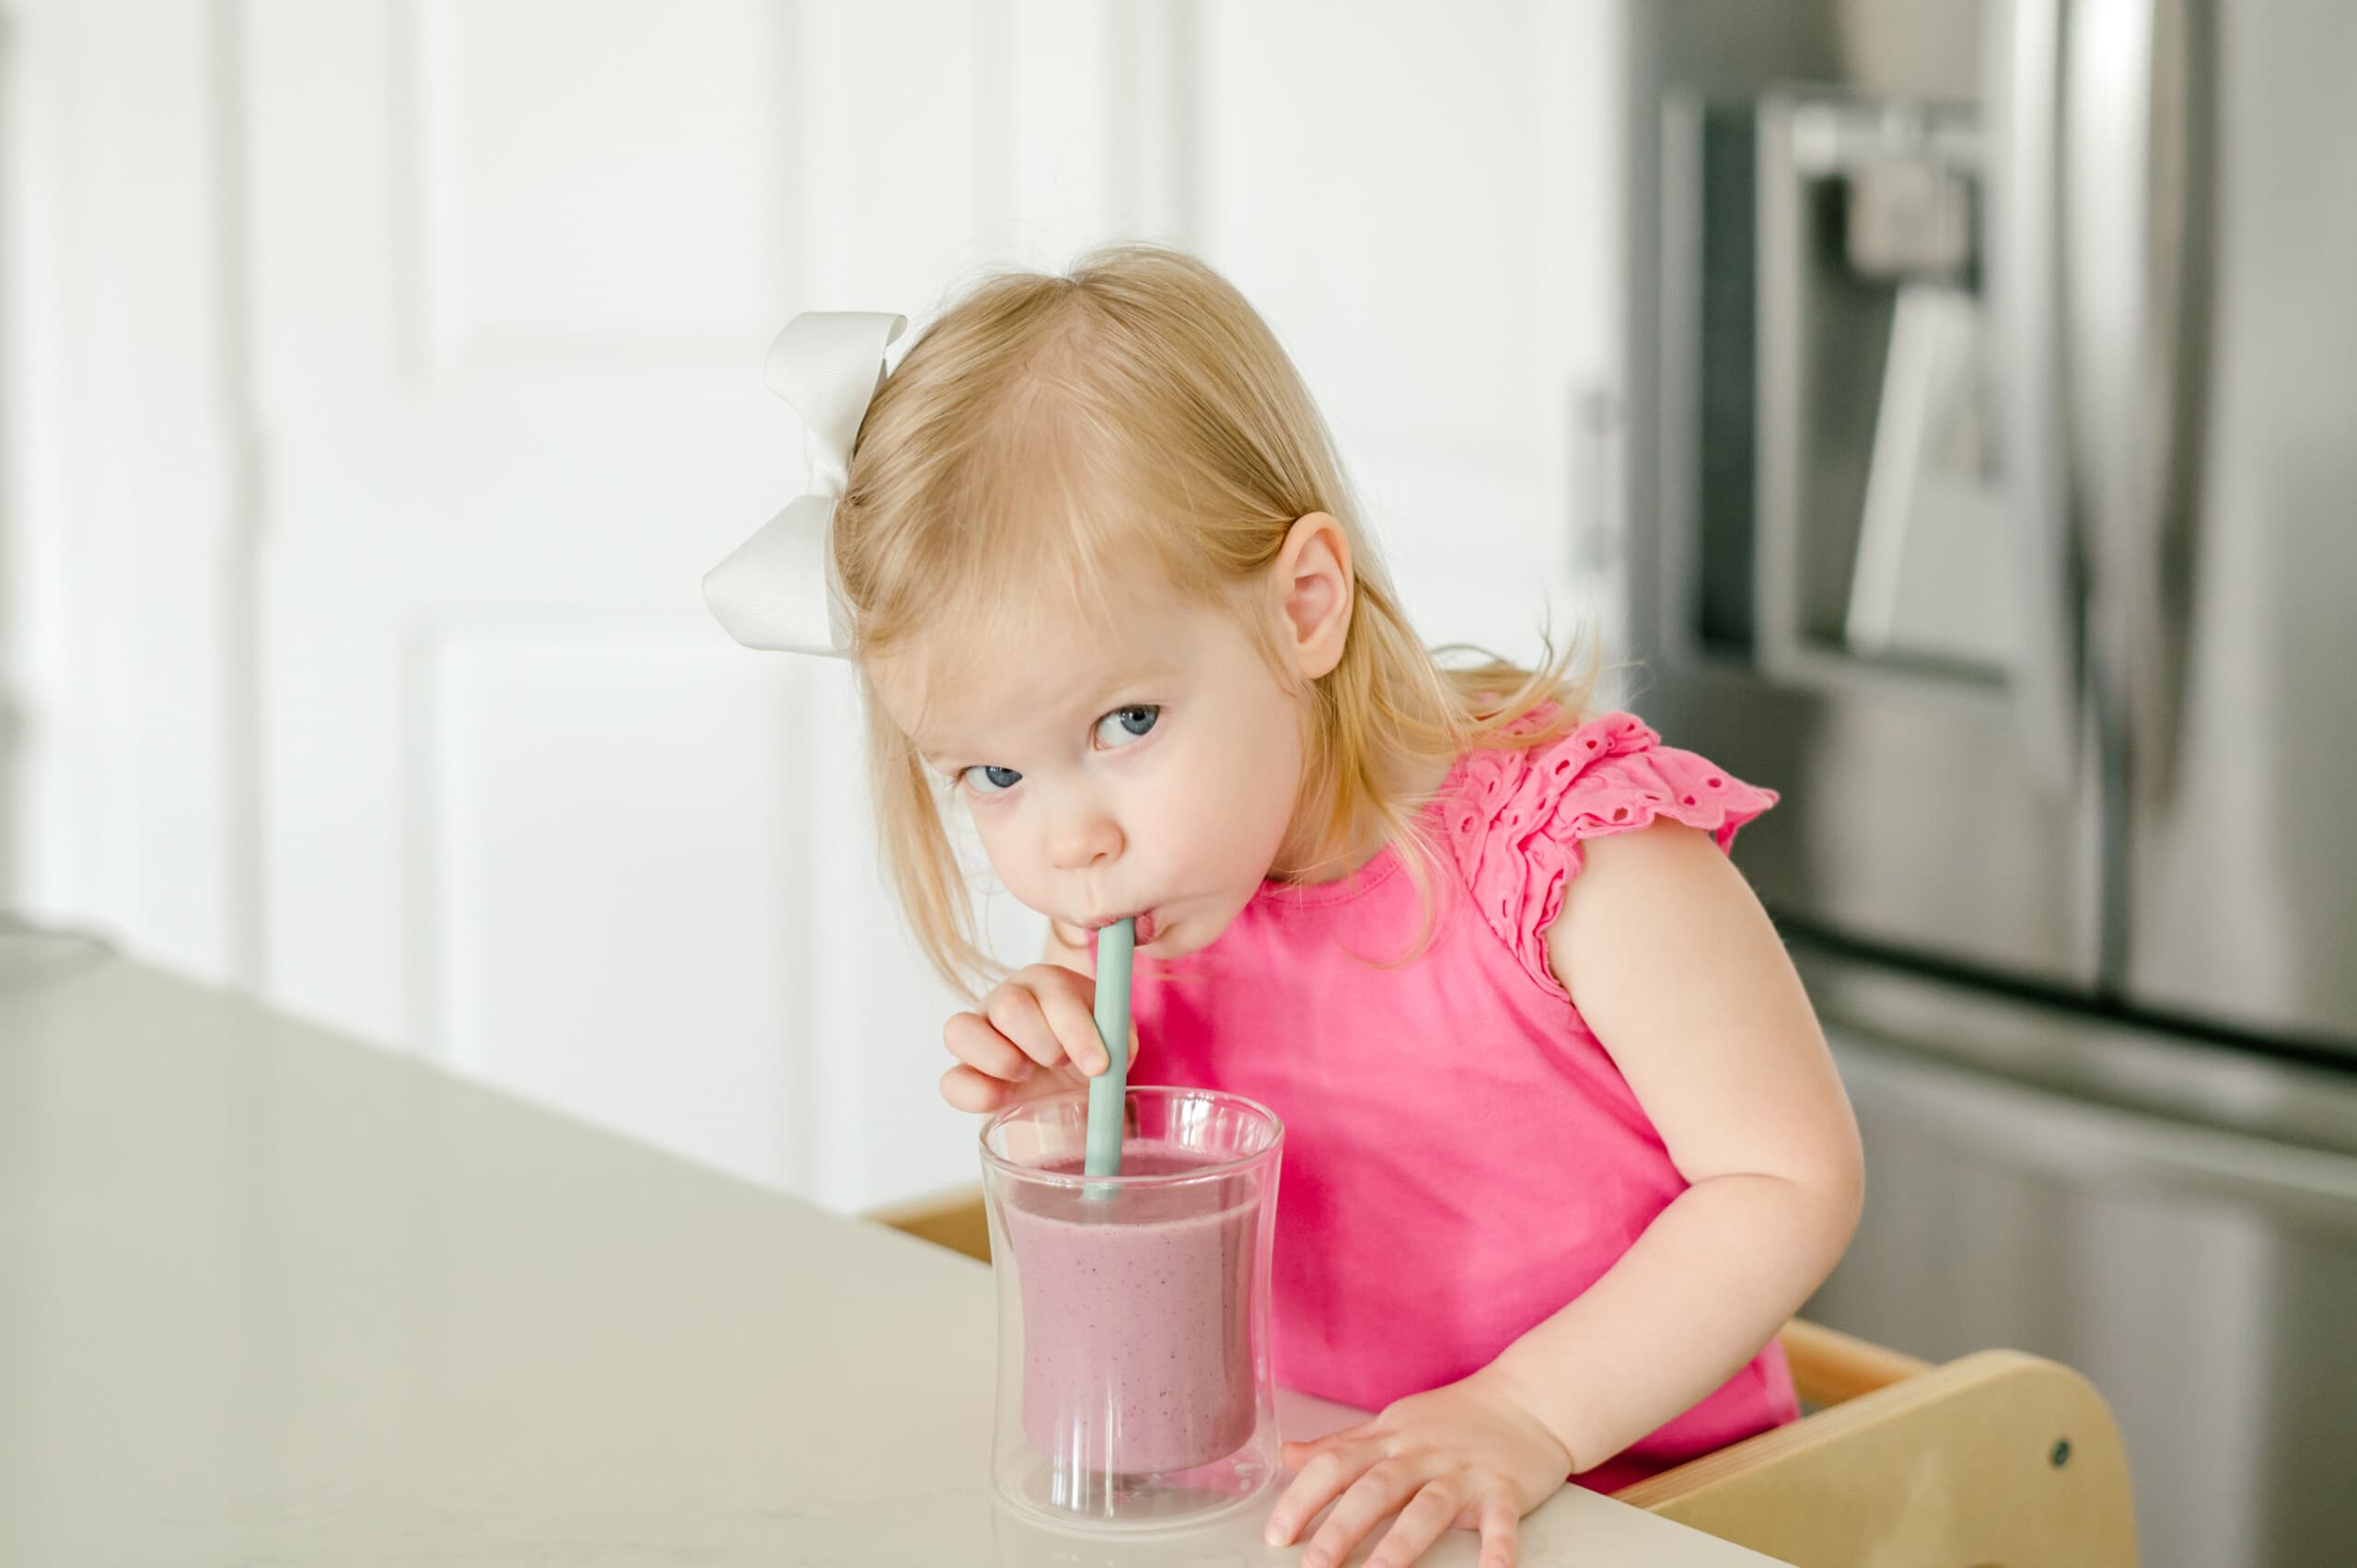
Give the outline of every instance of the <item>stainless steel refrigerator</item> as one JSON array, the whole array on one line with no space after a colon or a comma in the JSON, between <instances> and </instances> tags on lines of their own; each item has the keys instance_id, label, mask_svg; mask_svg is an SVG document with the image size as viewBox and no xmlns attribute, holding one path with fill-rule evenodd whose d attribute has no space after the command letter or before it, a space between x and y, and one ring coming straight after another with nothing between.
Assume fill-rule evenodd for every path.
<instances>
[{"instance_id":1,"label":"stainless steel refrigerator","mask_svg":"<svg viewBox=\"0 0 2357 1568\"><path fill-rule=\"evenodd\" d=\"M1638 708L1667 736L1785 794L1737 853L1788 936L1833 1038L1869 1146L1868 1213L1851 1254L1810 1309L1827 1322L1936 1358L2002 1343L2059 1357L2096 1380L2126 1430L2145 1562L2166 1568L2357 1563L2357 30L2347 0L1666 0L1631 5L1630 459L1623 465Z\"/></svg>"}]
</instances>

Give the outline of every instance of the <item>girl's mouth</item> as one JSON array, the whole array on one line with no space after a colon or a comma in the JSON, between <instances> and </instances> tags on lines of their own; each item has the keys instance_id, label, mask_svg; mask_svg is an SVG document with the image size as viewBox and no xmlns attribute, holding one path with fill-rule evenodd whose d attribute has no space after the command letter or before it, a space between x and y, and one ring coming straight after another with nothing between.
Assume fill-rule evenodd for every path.
<instances>
[{"instance_id":1,"label":"girl's mouth","mask_svg":"<svg viewBox=\"0 0 2357 1568\"><path fill-rule=\"evenodd\" d=\"M1122 918L1133 919L1135 923L1134 939L1137 946L1144 946L1152 940L1158 928L1155 915L1150 912L1143 912L1132 916L1120 917L1101 923L1097 929L1100 930Z\"/></svg>"}]
</instances>

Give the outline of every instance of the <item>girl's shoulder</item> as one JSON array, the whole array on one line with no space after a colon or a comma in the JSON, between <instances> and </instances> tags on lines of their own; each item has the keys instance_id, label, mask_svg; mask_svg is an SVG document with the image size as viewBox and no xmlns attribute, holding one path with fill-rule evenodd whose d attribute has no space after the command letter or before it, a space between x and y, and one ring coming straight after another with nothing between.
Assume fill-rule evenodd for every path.
<instances>
[{"instance_id":1,"label":"girl's shoulder","mask_svg":"<svg viewBox=\"0 0 2357 1568\"><path fill-rule=\"evenodd\" d=\"M1544 935L1560 912L1565 888L1584 864L1583 841L1642 830L1665 818L1709 831L1723 850L1732 845L1737 830L1777 802L1777 793L1742 781L1696 753L1665 745L1660 736L1633 714L1614 711L1585 720L1560 736L1535 744L1486 747L1461 757L1438 805L1447 845L1477 910L1535 979L1552 993L1563 994L1548 964ZM1556 714L1543 708L1506 726L1507 736L1529 735L1552 726Z\"/></svg>"}]
</instances>

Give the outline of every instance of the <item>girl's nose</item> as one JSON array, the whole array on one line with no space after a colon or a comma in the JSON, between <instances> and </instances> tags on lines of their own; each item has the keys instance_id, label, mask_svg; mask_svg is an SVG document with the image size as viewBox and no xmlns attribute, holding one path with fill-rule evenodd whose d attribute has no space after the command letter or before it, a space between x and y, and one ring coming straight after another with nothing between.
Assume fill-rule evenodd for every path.
<instances>
[{"instance_id":1,"label":"girl's nose","mask_svg":"<svg viewBox=\"0 0 2357 1568\"><path fill-rule=\"evenodd\" d=\"M1059 820L1049 849L1057 870L1083 870L1099 866L1120 854L1125 841L1116 822L1107 814L1094 809L1071 812Z\"/></svg>"}]
</instances>

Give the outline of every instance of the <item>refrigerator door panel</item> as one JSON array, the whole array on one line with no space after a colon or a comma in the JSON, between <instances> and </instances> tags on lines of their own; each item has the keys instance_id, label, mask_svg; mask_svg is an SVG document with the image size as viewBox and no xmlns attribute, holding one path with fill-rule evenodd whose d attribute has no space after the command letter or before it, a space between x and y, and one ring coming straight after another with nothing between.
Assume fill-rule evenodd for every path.
<instances>
[{"instance_id":1,"label":"refrigerator door panel","mask_svg":"<svg viewBox=\"0 0 2357 1568\"><path fill-rule=\"evenodd\" d=\"M1633 703L1665 736L1784 795L1783 803L1744 832L1746 873L1781 921L2089 993L2099 981L2104 815L2091 716L2076 709L2074 545L2060 509L2061 459L2049 418L1997 424L1940 415L2006 401L1957 391L1956 377L1989 374L1998 386L2051 392L2052 334L2054 228L2043 219L2061 153L2054 129L2060 38L2054 4L1923 7L1940 28L1890 27L1880 9L1823 3L1736 9L1694 4L1637 8L1630 374L1642 437L1630 470L1632 567ZM1751 77L1701 21L1830 41L1806 76L1762 49ZM1945 560L1947 599L1935 618L1903 613L1928 590L1908 563ZM1944 72L1915 70L1897 41L1934 36ZM1991 232L1956 237L1985 213ZM2015 202L2016 174L2041 180Z\"/></svg>"},{"instance_id":2,"label":"refrigerator door panel","mask_svg":"<svg viewBox=\"0 0 2357 1568\"><path fill-rule=\"evenodd\" d=\"M2357 754L2357 312L2349 303L2357 264L2357 110L2347 66L2357 55L2357 9L2335 0L2214 7L2214 223L2207 230L2210 305L2201 339L2205 410L2189 445L2192 521L2184 552L2149 563L2142 622L2173 634L2132 653L2132 674L2177 696L2172 724L2145 726L2131 744L2126 999L2131 1006L2316 1042L2357 1057L2357 826L2348 806Z\"/></svg>"},{"instance_id":3,"label":"refrigerator door panel","mask_svg":"<svg viewBox=\"0 0 2357 1568\"><path fill-rule=\"evenodd\" d=\"M2081 990L2093 988L2097 962L2097 815L2091 766L2060 800L2047 792L2021 745L2019 720L1998 693L1893 690L1799 691L1735 669L1663 659L1648 663L1634 704L1671 744L1700 749L1743 778L1783 792L1778 806L1744 830L1737 853L1746 875L1780 923L1793 929L1819 929Z\"/></svg>"},{"instance_id":4,"label":"refrigerator door panel","mask_svg":"<svg viewBox=\"0 0 2357 1568\"><path fill-rule=\"evenodd\" d=\"M2142 1562L2156 1568L2340 1568L2357 1536L2357 1500L2340 1473L2357 1445L2357 1367L2348 1355L2347 1303L2357 1299L2357 1086L2341 1075L2173 1041L1911 979L1804 960L1863 1129L1870 1175L1864 1216L1847 1258L1805 1310L1813 1319L1937 1360L1999 1345L2051 1356L2088 1374L2122 1424L2135 1486ZM2172 1111L2202 1104L2221 1113L2205 1122Z\"/></svg>"}]
</instances>

